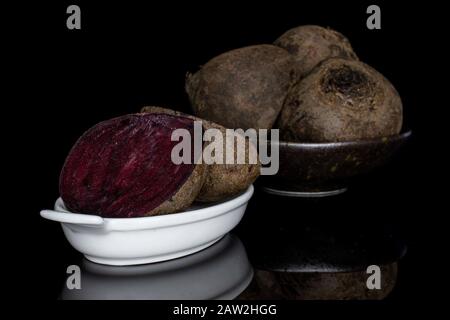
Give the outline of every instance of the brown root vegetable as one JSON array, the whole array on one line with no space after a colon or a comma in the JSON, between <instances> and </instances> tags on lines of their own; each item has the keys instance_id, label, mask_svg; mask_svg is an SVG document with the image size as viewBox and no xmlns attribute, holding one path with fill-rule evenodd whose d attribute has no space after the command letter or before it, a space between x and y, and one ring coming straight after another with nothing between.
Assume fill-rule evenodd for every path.
<instances>
[{"instance_id":1,"label":"brown root vegetable","mask_svg":"<svg viewBox=\"0 0 450 320\"><path fill-rule=\"evenodd\" d=\"M187 208L197 197L206 178L206 169L204 165L189 164L176 165L171 160L171 153L176 142L170 141L173 130L183 128L193 133L194 123L191 119L165 114L131 114L104 121L94 126L81 136L68 155L60 176L60 194L66 206L70 211L87 214L99 215L104 217L121 218L146 216L172 213Z\"/></svg>"},{"instance_id":2,"label":"brown root vegetable","mask_svg":"<svg viewBox=\"0 0 450 320\"><path fill-rule=\"evenodd\" d=\"M280 111L287 92L295 75L293 73L293 61L291 55L284 49L271 45L255 45L234 50L224 53L214 58L207 63L195 74L188 74L186 80L186 90L188 94L195 114L200 117L220 124L228 128L254 129L270 129L274 123Z\"/></svg>"},{"instance_id":3,"label":"brown root vegetable","mask_svg":"<svg viewBox=\"0 0 450 320\"><path fill-rule=\"evenodd\" d=\"M206 202L218 201L239 193L247 189L256 179L259 175L260 171L259 159L257 164L215 164L207 165L207 172L206 179L200 192L196 200ZM220 130L224 136L226 128L213 122L209 121L177 111L160 107L149 106L141 108L141 112L170 114L187 117L192 120L201 121L204 129L205 130L212 128ZM256 152L254 145L246 141L246 155L251 148ZM236 149L234 153L236 157Z\"/></svg>"},{"instance_id":4,"label":"brown root vegetable","mask_svg":"<svg viewBox=\"0 0 450 320\"><path fill-rule=\"evenodd\" d=\"M313 68L326 59L336 57L356 60L358 59L352 48L350 43L347 38L340 33L331 29L313 25L306 25L297 27L289 30L277 39L273 44L285 49L295 57L298 77L303 77L313 70Z\"/></svg>"},{"instance_id":5,"label":"brown root vegetable","mask_svg":"<svg viewBox=\"0 0 450 320\"><path fill-rule=\"evenodd\" d=\"M246 157L247 164L216 164L208 165L208 173L204 184L196 201L206 202L219 201L244 191L256 180L260 173L260 165L259 161L255 164L248 164L248 157ZM254 148L254 152L256 152L256 148L246 139L246 152L247 156L250 148ZM234 151L234 155L236 158L236 151ZM224 130L216 128L223 132Z\"/></svg>"},{"instance_id":6,"label":"brown root vegetable","mask_svg":"<svg viewBox=\"0 0 450 320\"><path fill-rule=\"evenodd\" d=\"M288 141L323 142L361 140L398 134L402 126L402 105L400 97L391 83L381 74L369 66L361 62L344 59L334 58L325 61L311 72L308 76L298 83L290 90L279 118L278 123L282 139Z\"/></svg>"}]
</instances>

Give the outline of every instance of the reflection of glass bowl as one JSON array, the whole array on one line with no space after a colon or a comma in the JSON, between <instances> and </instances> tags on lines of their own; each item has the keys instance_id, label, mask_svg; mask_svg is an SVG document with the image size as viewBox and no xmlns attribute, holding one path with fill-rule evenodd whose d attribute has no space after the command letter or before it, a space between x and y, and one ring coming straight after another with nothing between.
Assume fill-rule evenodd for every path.
<instances>
[{"instance_id":1,"label":"reflection of glass bowl","mask_svg":"<svg viewBox=\"0 0 450 320\"><path fill-rule=\"evenodd\" d=\"M250 300L273 299L302 300L378 300L386 298L393 290L397 281L398 267L397 262L380 266L380 289L367 288L367 280L370 275L366 271L340 272L278 272L263 270L255 270L255 276L251 286L237 298L240 299Z\"/></svg>"},{"instance_id":2,"label":"reflection of glass bowl","mask_svg":"<svg viewBox=\"0 0 450 320\"><path fill-rule=\"evenodd\" d=\"M368 172L374 168L383 164L402 145L406 142L411 134L411 130L401 134L377 139L358 141L322 143L311 143L279 142L279 172L273 176L262 176L265 192L286 196L309 197L316 197L333 195L341 193L346 190L345 180L357 175Z\"/></svg>"},{"instance_id":3,"label":"reflection of glass bowl","mask_svg":"<svg viewBox=\"0 0 450 320\"><path fill-rule=\"evenodd\" d=\"M395 286L397 275L397 262L406 254L407 248L398 229L385 220L378 221L361 219L348 221L349 215L345 213L333 218L331 214L327 215L323 209L340 202L340 197L319 200L311 199L301 199L302 210L309 213L312 207L318 209L317 216L310 218L305 215L284 215L279 219L274 219L274 212L281 213L282 209L277 209L265 212L249 210L248 218L252 218L252 213L256 213L253 220L245 221L242 226L254 229L251 236L247 236L249 229L240 230L255 271L254 279L248 289L240 295L238 299L318 299L322 300L347 299L384 299ZM381 289L370 290L366 285L368 277L367 268L372 265L380 266ZM259 204L270 210L270 202L276 203L275 196L265 195L265 199ZM300 201L295 198L283 198L290 204ZM330 202L325 207L324 202Z\"/></svg>"},{"instance_id":4,"label":"reflection of glass bowl","mask_svg":"<svg viewBox=\"0 0 450 320\"><path fill-rule=\"evenodd\" d=\"M182 300L191 299L232 299L239 295L249 284L253 276L253 270L248 260L245 249L241 241L235 235L228 235L212 246L195 254L169 261L153 264L121 267L96 264L84 259L81 266L81 290L74 289L70 290L65 286L61 294L61 299L76 300L153 300L178 299Z\"/></svg>"}]
</instances>

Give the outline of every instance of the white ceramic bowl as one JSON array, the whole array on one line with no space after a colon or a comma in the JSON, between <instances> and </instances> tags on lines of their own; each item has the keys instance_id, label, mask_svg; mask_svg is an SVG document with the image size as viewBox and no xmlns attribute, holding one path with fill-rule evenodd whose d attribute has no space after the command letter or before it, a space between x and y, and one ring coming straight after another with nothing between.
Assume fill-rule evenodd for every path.
<instances>
[{"instance_id":1,"label":"white ceramic bowl","mask_svg":"<svg viewBox=\"0 0 450 320\"><path fill-rule=\"evenodd\" d=\"M71 213L65 207L61 197L55 202L55 210L41 210L41 217L61 223L64 233L70 244L77 250L84 254L87 259L97 263L112 265L131 265L151 263L168 260L184 256L201 250L215 243L236 226L244 214L247 204L253 193L254 189L251 185L245 192L235 197L223 202L212 204L196 205L183 212L166 215L135 218L104 218L94 215Z\"/></svg>"}]
</instances>

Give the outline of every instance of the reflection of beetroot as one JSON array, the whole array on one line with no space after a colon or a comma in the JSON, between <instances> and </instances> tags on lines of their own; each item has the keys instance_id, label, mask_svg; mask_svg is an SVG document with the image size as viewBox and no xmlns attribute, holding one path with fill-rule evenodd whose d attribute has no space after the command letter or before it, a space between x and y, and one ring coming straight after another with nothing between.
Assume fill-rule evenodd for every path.
<instances>
[{"instance_id":1,"label":"reflection of beetroot","mask_svg":"<svg viewBox=\"0 0 450 320\"><path fill-rule=\"evenodd\" d=\"M60 176L60 193L68 209L75 212L100 215L106 217L133 217L172 213L185 208L193 202L202 187L206 172L204 165L186 164L176 165L171 160L172 147L179 142L171 141L172 130L179 128L184 128L191 132L192 139L194 129L193 120L183 117L159 114L134 114L123 116L102 122L89 129L78 141L68 155Z\"/></svg>"}]
</instances>

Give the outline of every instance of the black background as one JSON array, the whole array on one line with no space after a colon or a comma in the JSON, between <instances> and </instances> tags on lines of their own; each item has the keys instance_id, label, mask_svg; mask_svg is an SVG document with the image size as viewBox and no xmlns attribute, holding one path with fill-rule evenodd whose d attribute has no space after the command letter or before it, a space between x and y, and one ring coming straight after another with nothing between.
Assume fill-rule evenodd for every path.
<instances>
[{"instance_id":1,"label":"black background","mask_svg":"<svg viewBox=\"0 0 450 320\"><path fill-rule=\"evenodd\" d=\"M57 298L66 275L65 270L68 265L78 263L80 256L65 240L59 225L39 218L39 210L52 207L58 195L58 177L65 157L76 139L87 129L98 122L122 114L136 112L144 105L159 105L189 112L189 105L184 90L185 72L193 71L214 56L231 49L253 44L270 43L289 28L304 24L316 24L336 29L348 37L360 59L371 65L390 79L401 95L404 104L405 126L413 130L412 140L389 165L355 181L339 205L323 206L320 213L304 212L300 202L288 207L280 203L276 211L268 213L281 220L284 215L296 215L298 223L306 216L317 215L322 220L336 222L336 217L342 217L339 223L361 228L366 224L388 221L394 224L409 245L408 255L401 261L397 287L391 297L391 304L412 299L420 300L439 297L438 291L428 289L430 284L439 284L441 258L436 243L439 232L437 201L441 187L437 183L447 173L440 164L444 150L440 140L438 120L445 117L443 109L447 103L438 100L437 96L441 91L437 75L444 72L441 29L440 8L434 4L390 3L378 2L382 11L382 30L366 29L366 8L371 2L311 2L302 1L246 2L166 3L142 2L94 3L85 1L74 1L82 10L82 30L66 30L66 12L69 2L50 4L21 5L9 12L14 14L6 30L7 46L3 49L8 55L5 61L9 68L7 94L13 96L5 110L18 120L4 120L9 134L5 136L14 156L7 158L20 168L10 170L15 176L8 188L12 191L8 201L17 211L10 226L14 236L7 245L20 257L7 263L10 269L22 272L10 279L20 291L19 295L35 299L53 300Z\"/></svg>"}]
</instances>

